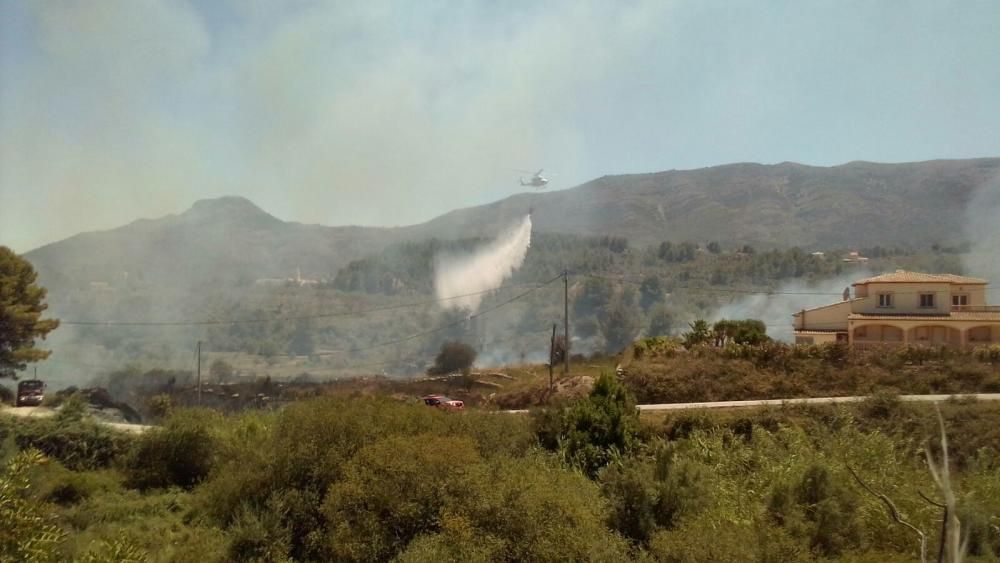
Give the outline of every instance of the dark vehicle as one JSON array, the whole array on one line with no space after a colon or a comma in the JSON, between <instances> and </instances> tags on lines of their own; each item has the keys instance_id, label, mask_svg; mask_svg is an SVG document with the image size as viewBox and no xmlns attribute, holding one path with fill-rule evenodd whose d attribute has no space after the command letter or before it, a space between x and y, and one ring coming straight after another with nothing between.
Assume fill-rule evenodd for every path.
<instances>
[{"instance_id":1,"label":"dark vehicle","mask_svg":"<svg viewBox=\"0 0 1000 563\"><path fill-rule=\"evenodd\" d=\"M464 401L452 399L442 395L430 395L422 398L426 406L431 406L447 410L459 410L464 409Z\"/></svg>"},{"instance_id":2,"label":"dark vehicle","mask_svg":"<svg viewBox=\"0 0 1000 563\"><path fill-rule=\"evenodd\" d=\"M40 380L34 379L21 381L18 385L15 406L19 407L24 406L40 406L44 398L45 383Z\"/></svg>"}]
</instances>

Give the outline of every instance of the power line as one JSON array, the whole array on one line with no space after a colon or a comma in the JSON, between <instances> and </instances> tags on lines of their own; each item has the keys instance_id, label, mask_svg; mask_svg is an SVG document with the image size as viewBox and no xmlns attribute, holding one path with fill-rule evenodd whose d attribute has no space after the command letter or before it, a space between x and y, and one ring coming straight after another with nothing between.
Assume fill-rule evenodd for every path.
<instances>
[{"instance_id":1,"label":"power line","mask_svg":"<svg viewBox=\"0 0 1000 563\"><path fill-rule=\"evenodd\" d=\"M346 353L355 353L401 343L411 340L443 331L466 323L470 320L486 315L518 300L532 293L537 290L547 286L562 278L562 274L554 278L517 295L496 305L478 312L467 317L438 327L399 338L381 342L363 347L335 350L329 350L304 356L325 356ZM257 354L266 357L297 357L304 355L292 354Z\"/></svg>"},{"instance_id":2,"label":"power line","mask_svg":"<svg viewBox=\"0 0 1000 563\"><path fill-rule=\"evenodd\" d=\"M525 283L441 298L353 311L347 311L278 317L243 319L156 321L128 321L60 320L60 326L124 327L222 326L294 321L357 316L424 306L470 297L480 296L492 292L538 284ZM766 290L741 288L701 287L686 285L673 285L672 291L682 290L686 291L727 294L780 296L841 296L842 292L792 291ZM619 283L642 285L643 281L619 277L610 277L615 274L577 273L581 276ZM897 295L928 293L949 293L946 291L919 291L907 292L893 291ZM986 291L995 291L1000 289L987 286Z\"/></svg>"}]
</instances>

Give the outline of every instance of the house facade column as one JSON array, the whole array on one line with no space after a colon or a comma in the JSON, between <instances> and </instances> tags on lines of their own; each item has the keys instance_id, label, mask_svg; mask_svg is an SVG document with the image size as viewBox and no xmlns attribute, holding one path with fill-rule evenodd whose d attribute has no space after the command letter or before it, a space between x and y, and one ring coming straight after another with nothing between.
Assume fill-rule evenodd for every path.
<instances>
[{"instance_id":1,"label":"house facade column","mask_svg":"<svg viewBox=\"0 0 1000 563\"><path fill-rule=\"evenodd\" d=\"M959 328L960 337L960 341L959 348L963 350L967 349L968 335L968 328Z\"/></svg>"}]
</instances>

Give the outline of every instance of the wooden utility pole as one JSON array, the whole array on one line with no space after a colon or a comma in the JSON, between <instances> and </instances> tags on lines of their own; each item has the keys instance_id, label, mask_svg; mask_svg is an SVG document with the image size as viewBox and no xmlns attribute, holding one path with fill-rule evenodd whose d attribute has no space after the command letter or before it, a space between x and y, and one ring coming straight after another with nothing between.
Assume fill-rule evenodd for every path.
<instances>
[{"instance_id":1,"label":"wooden utility pole","mask_svg":"<svg viewBox=\"0 0 1000 563\"><path fill-rule=\"evenodd\" d=\"M202 402L202 396L201 373L201 343L200 339L197 343L197 404L200 406Z\"/></svg>"},{"instance_id":2,"label":"wooden utility pole","mask_svg":"<svg viewBox=\"0 0 1000 563\"><path fill-rule=\"evenodd\" d=\"M564 375L569 373L570 340L569 331L568 304L568 270L564 270L563 276L564 278L564 348L563 352L564 360Z\"/></svg>"},{"instance_id":3,"label":"wooden utility pole","mask_svg":"<svg viewBox=\"0 0 1000 563\"><path fill-rule=\"evenodd\" d=\"M554 388L553 375L554 363L555 359L554 352L556 328L557 327L556 323L553 323L550 344L549 378L549 396L551 397Z\"/></svg>"}]
</instances>

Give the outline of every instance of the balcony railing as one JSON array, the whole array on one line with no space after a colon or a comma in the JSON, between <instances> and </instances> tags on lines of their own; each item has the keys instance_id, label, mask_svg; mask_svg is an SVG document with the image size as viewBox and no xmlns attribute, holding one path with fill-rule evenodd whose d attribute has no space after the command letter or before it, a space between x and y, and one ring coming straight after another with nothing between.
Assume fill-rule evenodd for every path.
<instances>
[{"instance_id":1,"label":"balcony railing","mask_svg":"<svg viewBox=\"0 0 1000 563\"><path fill-rule=\"evenodd\" d=\"M954 305L950 308L952 312L1000 312L1000 306L983 306L961 305Z\"/></svg>"}]
</instances>

